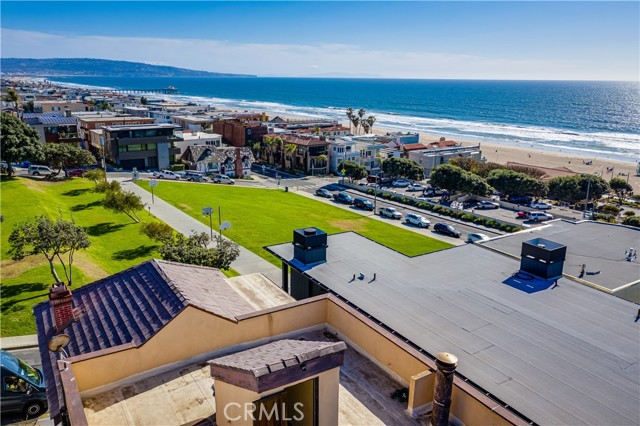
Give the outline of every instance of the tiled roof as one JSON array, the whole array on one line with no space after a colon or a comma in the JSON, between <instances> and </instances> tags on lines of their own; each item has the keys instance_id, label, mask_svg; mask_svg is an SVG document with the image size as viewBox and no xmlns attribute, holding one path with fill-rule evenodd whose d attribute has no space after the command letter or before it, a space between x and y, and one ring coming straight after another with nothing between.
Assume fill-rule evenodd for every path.
<instances>
[{"instance_id":1,"label":"tiled roof","mask_svg":"<svg viewBox=\"0 0 640 426\"><path fill-rule=\"evenodd\" d=\"M297 145L308 146L327 146L331 144L324 140L317 138L313 138L303 137L292 135L282 135L281 137L284 139L285 143L289 143Z\"/></svg>"},{"instance_id":2,"label":"tiled roof","mask_svg":"<svg viewBox=\"0 0 640 426\"><path fill-rule=\"evenodd\" d=\"M312 341L284 339L212 360L208 363L215 367L229 368L250 373L257 378L281 369L345 350L347 345L343 342Z\"/></svg>"},{"instance_id":3,"label":"tiled roof","mask_svg":"<svg viewBox=\"0 0 640 426\"><path fill-rule=\"evenodd\" d=\"M189 305L231 320L237 315L252 312L253 308L227 284L222 274L216 269L156 260L151 260L83 287L72 289L74 307L82 310L80 318L63 330L70 336L70 342L65 349L70 357L94 352L130 343L141 346ZM57 416L62 401L56 354L47 350L47 343L56 333L54 320L49 301L45 301L34 307L40 352L44 371L51 416Z\"/></svg>"},{"instance_id":4,"label":"tiled roof","mask_svg":"<svg viewBox=\"0 0 640 426\"><path fill-rule=\"evenodd\" d=\"M420 143L416 143L414 144L408 144L402 145L402 147L405 151L420 150L424 149L428 149L427 146L424 145Z\"/></svg>"}]
</instances>

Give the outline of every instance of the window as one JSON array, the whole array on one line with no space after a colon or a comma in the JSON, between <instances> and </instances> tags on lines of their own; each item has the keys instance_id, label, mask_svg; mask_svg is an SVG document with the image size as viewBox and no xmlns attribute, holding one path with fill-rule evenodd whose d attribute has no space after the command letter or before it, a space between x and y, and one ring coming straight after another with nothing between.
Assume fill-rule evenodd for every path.
<instances>
[{"instance_id":1,"label":"window","mask_svg":"<svg viewBox=\"0 0 640 426\"><path fill-rule=\"evenodd\" d=\"M17 393L26 393L28 389L27 382L23 378L16 376L8 376L4 378L3 387L4 391L8 392Z\"/></svg>"},{"instance_id":2,"label":"window","mask_svg":"<svg viewBox=\"0 0 640 426\"><path fill-rule=\"evenodd\" d=\"M143 150L143 145L136 144L134 145L127 145L126 147L128 152L141 151Z\"/></svg>"}]
</instances>

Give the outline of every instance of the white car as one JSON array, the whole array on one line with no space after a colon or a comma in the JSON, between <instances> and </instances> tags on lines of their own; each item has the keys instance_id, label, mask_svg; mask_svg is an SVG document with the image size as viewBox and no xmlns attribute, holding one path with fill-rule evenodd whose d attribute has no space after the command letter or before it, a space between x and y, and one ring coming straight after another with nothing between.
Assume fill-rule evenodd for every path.
<instances>
[{"instance_id":1,"label":"white car","mask_svg":"<svg viewBox=\"0 0 640 426\"><path fill-rule=\"evenodd\" d=\"M527 218L532 221L536 222L543 221L552 220L554 217L550 214L544 212L538 211L531 211L527 213Z\"/></svg>"},{"instance_id":2,"label":"white car","mask_svg":"<svg viewBox=\"0 0 640 426\"><path fill-rule=\"evenodd\" d=\"M398 219L398 220L402 218L402 214L392 207L382 207L384 208L380 208L379 212L381 216L385 216L394 219Z\"/></svg>"},{"instance_id":3,"label":"white car","mask_svg":"<svg viewBox=\"0 0 640 426\"><path fill-rule=\"evenodd\" d=\"M217 174L211 179L213 183L216 183L232 185L235 184L235 180L226 175L221 174Z\"/></svg>"},{"instance_id":4,"label":"white car","mask_svg":"<svg viewBox=\"0 0 640 426\"><path fill-rule=\"evenodd\" d=\"M479 203L473 208L478 209L497 209L500 207L499 203L487 201L483 201Z\"/></svg>"},{"instance_id":5,"label":"white car","mask_svg":"<svg viewBox=\"0 0 640 426\"><path fill-rule=\"evenodd\" d=\"M405 216L405 222L422 228L429 228L430 224L430 221L428 220L423 216L418 214L408 213Z\"/></svg>"},{"instance_id":6,"label":"white car","mask_svg":"<svg viewBox=\"0 0 640 426\"><path fill-rule=\"evenodd\" d=\"M490 237L484 234L480 233L471 233L467 235L467 242L473 243L486 241L490 239Z\"/></svg>"},{"instance_id":7,"label":"white car","mask_svg":"<svg viewBox=\"0 0 640 426\"><path fill-rule=\"evenodd\" d=\"M407 187L407 191L422 191L426 188L422 186L423 185L413 183L415 184L411 184Z\"/></svg>"},{"instance_id":8,"label":"white car","mask_svg":"<svg viewBox=\"0 0 640 426\"><path fill-rule=\"evenodd\" d=\"M392 182L392 186L395 187L407 187L412 184L412 182L406 179L397 179Z\"/></svg>"},{"instance_id":9,"label":"white car","mask_svg":"<svg viewBox=\"0 0 640 426\"><path fill-rule=\"evenodd\" d=\"M163 170L159 171L153 172L153 177L155 177L159 179L180 180L180 176L172 171L166 170Z\"/></svg>"},{"instance_id":10,"label":"white car","mask_svg":"<svg viewBox=\"0 0 640 426\"><path fill-rule=\"evenodd\" d=\"M534 202L530 204L529 207L540 210L548 210L552 208L553 207L549 204L542 202Z\"/></svg>"}]
</instances>

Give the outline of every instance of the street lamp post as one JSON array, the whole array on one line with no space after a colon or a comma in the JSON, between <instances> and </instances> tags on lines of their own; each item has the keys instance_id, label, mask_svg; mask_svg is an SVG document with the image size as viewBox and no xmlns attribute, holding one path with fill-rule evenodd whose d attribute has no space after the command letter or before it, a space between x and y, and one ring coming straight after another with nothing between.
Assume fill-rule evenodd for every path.
<instances>
[{"instance_id":1,"label":"street lamp post","mask_svg":"<svg viewBox=\"0 0 640 426\"><path fill-rule=\"evenodd\" d=\"M377 209L377 193L379 185L378 183L379 183L380 176L383 175L383 172L379 172L375 177L374 196L374 216Z\"/></svg>"},{"instance_id":2,"label":"street lamp post","mask_svg":"<svg viewBox=\"0 0 640 426\"><path fill-rule=\"evenodd\" d=\"M204 215L208 215L210 219L210 237L213 242L213 236L212 219L212 215L214 211L215 210L211 207L206 207L202 209L202 214Z\"/></svg>"},{"instance_id":3,"label":"street lamp post","mask_svg":"<svg viewBox=\"0 0 640 426\"><path fill-rule=\"evenodd\" d=\"M106 169L105 150L105 145L104 138L101 136L99 139L100 144L102 149L102 167L106 176Z\"/></svg>"}]
</instances>

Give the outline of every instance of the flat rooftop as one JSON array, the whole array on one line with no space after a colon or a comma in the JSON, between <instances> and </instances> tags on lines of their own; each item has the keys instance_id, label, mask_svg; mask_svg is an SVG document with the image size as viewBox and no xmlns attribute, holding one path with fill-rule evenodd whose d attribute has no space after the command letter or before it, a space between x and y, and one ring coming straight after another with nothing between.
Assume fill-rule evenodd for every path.
<instances>
[{"instance_id":1,"label":"flat rooftop","mask_svg":"<svg viewBox=\"0 0 640 426\"><path fill-rule=\"evenodd\" d=\"M178 425L215 425L215 411L214 380L211 376L209 366L203 362L146 377L134 382L123 384L115 389L82 399L86 417L89 425L133 425L137 426ZM340 370L339 399L339 425L382 425L415 426L425 424L419 420L411 418L406 412L406 404L390 398L391 393L402 386L372 362L358 353L352 347L346 347L344 363ZM322 331L317 331L298 335L308 340L334 342L331 335Z\"/></svg>"},{"instance_id":2,"label":"flat rooftop","mask_svg":"<svg viewBox=\"0 0 640 426\"><path fill-rule=\"evenodd\" d=\"M352 232L328 236L327 262L304 270L304 274L323 285L395 332L432 355L445 350L459 357L458 372L537 424L640 424L640 334L635 319L638 309L637 305L567 279L559 279L557 288L539 287L537 291L529 291L530 284L511 276L519 270L519 260L471 244L410 258ZM268 247L269 251L286 261L293 259L293 244L287 243ZM351 279L361 273L365 275L363 279ZM553 235L544 237L553 241Z\"/></svg>"},{"instance_id":3,"label":"flat rooftop","mask_svg":"<svg viewBox=\"0 0 640 426\"><path fill-rule=\"evenodd\" d=\"M566 258L563 272L573 276L579 276L582 264L586 265L586 273L582 279L614 291L618 288L640 280L640 257L630 262L626 260L625 251L631 247L640 248L640 229L590 221L572 222L560 220L550 222L545 226L533 228L528 231L509 235L483 243L487 246L520 258L520 253L522 242L534 238L544 238L567 246Z\"/></svg>"}]
</instances>

